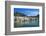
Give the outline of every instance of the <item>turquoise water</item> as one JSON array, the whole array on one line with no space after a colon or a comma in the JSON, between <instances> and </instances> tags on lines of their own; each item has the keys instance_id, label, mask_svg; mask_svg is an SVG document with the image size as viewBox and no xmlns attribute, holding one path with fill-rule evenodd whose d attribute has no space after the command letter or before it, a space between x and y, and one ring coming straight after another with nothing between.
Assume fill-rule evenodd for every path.
<instances>
[{"instance_id":1,"label":"turquoise water","mask_svg":"<svg viewBox=\"0 0 46 36\"><path fill-rule=\"evenodd\" d=\"M26 21L22 23L17 23L19 24L15 23L14 26L15 27L38 27L39 25L39 20L37 19L38 20Z\"/></svg>"}]
</instances>

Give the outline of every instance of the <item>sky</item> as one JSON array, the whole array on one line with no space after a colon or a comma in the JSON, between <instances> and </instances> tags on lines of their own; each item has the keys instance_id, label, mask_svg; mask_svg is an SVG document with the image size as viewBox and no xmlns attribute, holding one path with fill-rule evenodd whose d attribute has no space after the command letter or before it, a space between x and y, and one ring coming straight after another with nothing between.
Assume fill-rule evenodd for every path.
<instances>
[{"instance_id":1,"label":"sky","mask_svg":"<svg viewBox=\"0 0 46 36\"><path fill-rule=\"evenodd\" d=\"M39 13L39 9L35 9L29 8L14 8L14 12L16 13L17 12L25 14L27 16L37 16Z\"/></svg>"}]
</instances>

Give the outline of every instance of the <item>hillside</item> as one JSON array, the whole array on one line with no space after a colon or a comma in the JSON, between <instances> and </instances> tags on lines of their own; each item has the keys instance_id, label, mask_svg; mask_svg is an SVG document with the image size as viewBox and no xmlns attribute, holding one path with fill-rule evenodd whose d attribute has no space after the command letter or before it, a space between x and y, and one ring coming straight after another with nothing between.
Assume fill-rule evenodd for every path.
<instances>
[{"instance_id":1,"label":"hillside","mask_svg":"<svg viewBox=\"0 0 46 36\"><path fill-rule=\"evenodd\" d=\"M17 12L16 12L15 14L14 12L14 16L28 16L23 13ZM35 16L30 16L33 17L39 17L39 14Z\"/></svg>"},{"instance_id":2,"label":"hillside","mask_svg":"<svg viewBox=\"0 0 46 36\"><path fill-rule=\"evenodd\" d=\"M27 16L25 14L16 12L15 14L14 12L14 16Z\"/></svg>"}]
</instances>

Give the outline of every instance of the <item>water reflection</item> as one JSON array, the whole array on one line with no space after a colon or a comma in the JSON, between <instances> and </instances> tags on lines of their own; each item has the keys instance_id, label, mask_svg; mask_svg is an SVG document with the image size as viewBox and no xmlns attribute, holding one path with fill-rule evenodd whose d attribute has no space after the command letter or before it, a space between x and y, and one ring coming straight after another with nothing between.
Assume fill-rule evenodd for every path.
<instances>
[{"instance_id":1,"label":"water reflection","mask_svg":"<svg viewBox=\"0 0 46 36\"><path fill-rule=\"evenodd\" d=\"M27 19L23 18L23 20L21 17L21 20L18 16L18 20L16 17L15 22L15 27L31 27L33 25L34 26L35 25L39 25L39 21L38 18L25 18Z\"/></svg>"}]
</instances>

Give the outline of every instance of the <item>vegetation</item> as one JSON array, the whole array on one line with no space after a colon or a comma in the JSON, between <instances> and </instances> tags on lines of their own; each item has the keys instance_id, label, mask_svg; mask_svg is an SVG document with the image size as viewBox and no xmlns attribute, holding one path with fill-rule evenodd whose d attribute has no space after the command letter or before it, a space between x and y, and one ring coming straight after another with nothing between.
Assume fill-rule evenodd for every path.
<instances>
[{"instance_id":1,"label":"vegetation","mask_svg":"<svg viewBox=\"0 0 46 36\"><path fill-rule=\"evenodd\" d=\"M25 14L16 12L15 14L14 12L14 16L27 16Z\"/></svg>"},{"instance_id":2,"label":"vegetation","mask_svg":"<svg viewBox=\"0 0 46 36\"><path fill-rule=\"evenodd\" d=\"M24 14L19 12L16 12L15 14L14 12L14 16L27 16ZM39 13L37 16L30 16L33 17L39 17Z\"/></svg>"}]
</instances>

